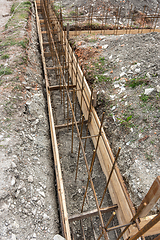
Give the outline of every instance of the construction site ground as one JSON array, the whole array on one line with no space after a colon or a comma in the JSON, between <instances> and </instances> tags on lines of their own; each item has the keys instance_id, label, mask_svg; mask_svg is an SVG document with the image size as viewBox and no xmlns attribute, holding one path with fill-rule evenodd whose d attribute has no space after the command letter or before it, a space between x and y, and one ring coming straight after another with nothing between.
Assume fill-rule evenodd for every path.
<instances>
[{"instance_id":1,"label":"construction site ground","mask_svg":"<svg viewBox=\"0 0 160 240\"><path fill-rule=\"evenodd\" d=\"M0 111L1 115L0 128L0 169L1 173L0 180L0 238L4 240L13 239L52 239L56 233L60 233L57 199L55 188L54 168L52 158L44 84L35 17L34 4L27 1L17 1L13 2L1 1L1 11L0 20L2 19L0 38ZM72 37L71 42L79 59L81 65L86 73L86 77L89 83L97 92L97 111L101 119L102 112L105 111L104 129L115 155L119 146L122 148L118 163L121 173L129 191L134 205L138 206L149 189L154 180L160 173L159 137L160 131L160 33L149 33L147 34L115 36L94 35L90 34ZM9 17L2 17L2 13L14 14L9 11L13 3L20 4L25 13L17 12L8 23ZM131 1L141 9L140 2L143 6L147 1ZM148 1L149 6L156 8L158 1ZM152 213L159 211L159 204L158 202ZM71 1L65 1L65 6L71 6ZM73 194L73 198L82 197L81 190L78 197ZM81 1L83 7L87 1ZM72 175L72 168L70 164L70 170ZM73 157L68 155L69 160ZM79 174L84 173L80 170Z\"/></svg>"}]
</instances>

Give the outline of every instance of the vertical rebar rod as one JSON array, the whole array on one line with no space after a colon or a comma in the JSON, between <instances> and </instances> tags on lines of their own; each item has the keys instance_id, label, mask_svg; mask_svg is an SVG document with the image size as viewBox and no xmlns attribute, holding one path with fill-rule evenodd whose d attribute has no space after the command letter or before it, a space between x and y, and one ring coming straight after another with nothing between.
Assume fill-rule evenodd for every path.
<instances>
[{"instance_id":1,"label":"vertical rebar rod","mask_svg":"<svg viewBox=\"0 0 160 240\"><path fill-rule=\"evenodd\" d=\"M86 240L84 229L82 220L80 220L80 224L82 229L83 239Z\"/></svg>"},{"instance_id":2,"label":"vertical rebar rod","mask_svg":"<svg viewBox=\"0 0 160 240\"><path fill-rule=\"evenodd\" d=\"M73 153L73 141L74 127L74 119L72 114L72 136L71 149L71 153ZM73 103L72 101L73 107L72 106L73 110L74 112L74 108L75 94L75 88L73 88L73 101L72 99Z\"/></svg>"},{"instance_id":3,"label":"vertical rebar rod","mask_svg":"<svg viewBox=\"0 0 160 240\"><path fill-rule=\"evenodd\" d=\"M159 10L155 23L153 31L154 32L156 28L157 23L160 12L160 10Z\"/></svg>"},{"instance_id":4,"label":"vertical rebar rod","mask_svg":"<svg viewBox=\"0 0 160 240\"><path fill-rule=\"evenodd\" d=\"M79 141L78 157L77 158L77 165L76 169L75 182L77 179L78 170L79 160L80 152L80 148L81 146ZM82 136L83 127L84 121L84 114L82 117L81 129L80 132L80 139Z\"/></svg>"},{"instance_id":5,"label":"vertical rebar rod","mask_svg":"<svg viewBox=\"0 0 160 240\"><path fill-rule=\"evenodd\" d=\"M113 212L108 221L105 227L105 229L107 229L109 225L112 221L114 217L116 214L117 213ZM103 235L103 233L101 233L97 240L101 240L100 239Z\"/></svg>"},{"instance_id":6,"label":"vertical rebar rod","mask_svg":"<svg viewBox=\"0 0 160 240\"><path fill-rule=\"evenodd\" d=\"M77 90L77 85L78 77L77 79L78 75L78 55L76 55L76 92ZM75 103L75 117L77 114L77 98L76 96Z\"/></svg>"},{"instance_id":7,"label":"vertical rebar rod","mask_svg":"<svg viewBox=\"0 0 160 240\"><path fill-rule=\"evenodd\" d=\"M121 11L121 7L119 7L118 10L118 15L117 22L118 22L116 31L116 35L117 35L119 26L119 23Z\"/></svg>"},{"instance_id":8,"label":"vertical rebar rod","mask_svg":"<svg viewBox=\"0 0 160 240\"><path fill-rule=\"evenodd\" d=\"M82 116L82 107L83 101L82 102L83 98L84 82L84 72L83 70L82 83L81 94L81 98L80 111L80 120Z\"/></svg>"},{"instance_id":9,"label":"vertical rebar rod","mask_svg":"<svg viewBox=\"0 0 160 240\"><path fill-rule=\"evenodd\" d=\"M89 124L91 120L91 113L92 103L93 89L92 87L91 91L91 95L89 109L88 116L87 120L88 119L86 130L86 136L88 136L88 132ZM84 150L86 149L87 138L85 139Z\"/></svg>"},{"instance_id":10,"label":"vertical rebar rod","mask_svg":"<svg viewBox=\"0 0 160 240\"><path fill-rule=\"evenodd\" d=\"M115 161L114 162L109 176L108 179L105 189L103 193L103 195L99 206L100 208L103 202L104 198L104 197L106 193L109 183L113 173L113 171L115 167L116 161L117 163L118 157L121 149L120 146L116 155Z\"/></svg>"},{"instance_id":11,"label":"vertical rebar rod","mask_svg":"<svg viewBox=\"0 0 160 240\"><path fill-rule=\"evenodd\" d=\"M147 6L144 6L144 10L143 14L144 14L143 18L143 22L141 30L141 34L143 31L145 20L145 12L147 8Z\"/></svg>"},{"instance_id":12,"label":"vertical rebar rod","mask_svg":"<svg viewBox=\"0 0 160 240\"><path fill-rule=\"evenodd\" d=\"M67 98L67 128L68 130L69 118L69 107L68 96ZM69 42L67 47L68 47L67 51L68 53L68 89L69 91Z\"/></svg>"},{"instance_id":13,"label":"vertical rebar rod","mask_svg":"<svg viewBox=\"0 0 160 240\"><path fill-rule=\"evenodd\" d=\"M93 12L93 5L92 8L91 17L90 30L90 35L91 33L92 28L92 24Z\"/></svg>"},{"instance_id":14,"label":"vertical rebar rod","mask_svg":"<svg viewBox=\"0 0 160 240\"><path fill-rule=\"evenodd\" d=\"M90 170L90 174L92 174L93 166L94 166L94 162L96 155L96 154L98 147L99 142L101 134L101 130L103 125L104 116L104 112L102 115L101 123L99 131L99 133L97 141L95 151L94 149L93 154L91 164L89 172ZM83 209L84 205L87 192L89 183L89 176L88 178L86 188L83 200L81 212L83 212Z\"/></svg>"},{"instance_id":15,"label":"vertical rebar rod","mask_svg":"<svg viewBox=\"0 0 160 240\"><path fill-rule=\"evenodd\" d=\"M105 18L105 22L104 33L105 35L105 30L107 22L108 12L108 7L106 13Z\"/></svg>"},{"instance_id":16,"label":"vertical rebar rod","mask_svg":"<svg viewBox=\"0 0 160 240\"><path fill-rule=\"evenodd\" d=\"M158 9L158 5L157 3L157 7L155 12L152 17L151 24L150 33L152 31L155 19Z\"/></svg>"}]
</instances>

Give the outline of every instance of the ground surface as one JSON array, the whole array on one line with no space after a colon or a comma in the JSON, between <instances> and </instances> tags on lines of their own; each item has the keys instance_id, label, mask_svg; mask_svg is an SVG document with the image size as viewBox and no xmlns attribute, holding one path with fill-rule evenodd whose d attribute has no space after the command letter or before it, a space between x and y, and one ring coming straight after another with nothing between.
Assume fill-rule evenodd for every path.
<instances>
[{"instance_id":1,"label":"ground surface","mask_svg":"<svg viewBox=\"0 0 160 240\"><path fill-rule=\"evenodd\" d=\"M150 33L146 34L117 36L107 36L99 35L95 36L87 35L76 36L75 51L79 57L80 64L84 67L88 81L94 88L97 92L97 111L100 117L104 110L106 115L104 126L107 137L115 154L119 146L122 147L119 162L119 167L130 192L134 204L137 206L146 194L154 180L160 173L159 137L160 135L160 91L159 87L160 83L160 33ZM146 94L147 89L152 91ZM155 212L159 209L158 205Z\"/></svg>"},{"instance_id":2,"label":"ground surface","mask_svg":"<svg viewBox=\"0 0 160 240\"><path fill-rule=\"evenodd\" d=\"M53 239L54 235L59 232L59 220L57 210L57 201L54 186L54 175L49 132L48 119L46 109L46 101L43 92L43 76L37 39L37 34L34 11L34 7L28 2L23 1L15 13L12 19L8 22L0 15L0 21L3 18L3 22L6 26L4 30L0 32L0 111L1 115L0 126L0 220L0 239L4 240L13 239ZM4 1L0 8L2 12L10 12L10 8L6 8L6 4L9 7L14 3ZM20 3L15 2L16 6Z\"/></svg>"}]
</instances>

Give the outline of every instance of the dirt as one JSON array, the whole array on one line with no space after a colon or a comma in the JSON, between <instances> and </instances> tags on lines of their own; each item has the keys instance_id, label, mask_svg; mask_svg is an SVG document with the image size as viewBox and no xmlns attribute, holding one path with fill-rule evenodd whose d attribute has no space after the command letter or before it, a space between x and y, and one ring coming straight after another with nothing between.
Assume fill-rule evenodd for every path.
<instances>
[{"instance_id":1,"label":"dirt","mask_svg":"<svg viewBox=\"0 0 160 240\"><path fill-rule=\"evenodd\" d=\"M159 137L160 121L160 92L159 88L160 82L160 67L159 63L160 51L159 41L160 37L160 33L150 33L146 34L113 36L98 35L96 36L88 35L82 35L74 38L76 51L80 58L80 63L85 70L87 79L97 92L97 111L100 118L104 110L106 114L104 128L114 154L116 154L118 147L122 148L118 164L123 177L130 193L134 205L138 206L146 194L154 180L160 173ZM153 210L153 214L159 211L159 204L157 204ZM97 47L97 52L92 58L92 54ZM148 88L152 91L148 94L145 93Z\"/></svg>"},{"instance_id":2,"label":"dirt","mask_svg":"<svg viewBox=\"0 0 160 240\"><path fill-rule=\"evenodd\" d=\"M44 92L43 75L39 50L37 31L36 27L34 5L28 2L22 1L19 7L9 22L4 23L8 25L1 31L0 40L0 108L1 115L0 128L0 169L1 173L0 178L0 239L4 240L13 239L52 239L55 234L59 233L59 222L56 192L54 185L55 180L52 157L46 102ZM21 2L14 2L16 7ZM4 6L8 3L6 0Z\"/></svg>"}]
</instances>

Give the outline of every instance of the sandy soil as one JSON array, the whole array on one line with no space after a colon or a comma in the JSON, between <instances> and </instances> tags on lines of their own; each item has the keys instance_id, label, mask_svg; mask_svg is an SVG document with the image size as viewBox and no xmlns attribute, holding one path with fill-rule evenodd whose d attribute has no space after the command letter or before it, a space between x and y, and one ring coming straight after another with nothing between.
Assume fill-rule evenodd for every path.
<instances>
[{"instance_id":1,"label":"sandy soil","mask_svg":"<svg viewBox=\"0 0 160 240\"><path fill-rule=\"evenodd\" d=\"M54 185L55 180L53 166L49 131L48 118L46 110L46 102L44 94L43 75L41 68L41 63L37 39L37 34L33 4L31 8L33 14L29 17L27 24L27 15L16 13L13 19L9 22L8 27L0 36L0 64L1 68L0 77L0 111L1 115L0 128L0 220L0 239L4 240L27 239L53 239L54 235L59 233L59 220L57 208L57 200ZM9 6L14 3L9 2ZM21 7L26 6L22 3ZM5 2L4 7L8 4Z\"/></svg>"}]
</instances>

